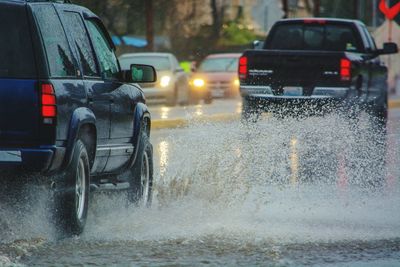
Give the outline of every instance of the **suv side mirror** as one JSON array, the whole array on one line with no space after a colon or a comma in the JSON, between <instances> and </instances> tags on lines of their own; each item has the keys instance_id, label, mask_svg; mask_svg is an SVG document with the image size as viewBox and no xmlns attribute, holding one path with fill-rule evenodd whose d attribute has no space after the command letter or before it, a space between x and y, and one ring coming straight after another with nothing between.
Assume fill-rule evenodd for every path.
<instances>
[{"instance_id":1,"label":"suv side mirror","mask_svg":"<svg viewBox=\"0 0 400 267\"><path fill-rule=\"evenodd\" d=\"M151 83L156 82L157 78L156 72L153 66L148 65L136 64L131 64L130 69L128 77L129 82L138 83Z\"/></svg>"},{"instance_id":2,"label":"suv side mirror","mask_svg":"<svg viewBox=\"0 0 400 267\"><path fill-rule=\"evenodd\" d=\"M393 54L398 53L398 47L396 43L392 42L388 42L383 44L383 49L379 49L378 52L381 55Z\"/></svg>"},{"instance_id":3,"label":"suv side mirror","mask_svg":"<svg viewBox=\"0 0 400 267\"><path fill-rule=\"evenodd\" d=\"M264 44L264 42L262 41L256 40L252 42L252 48L256 50L261 50L263 48Z\"/></svg>"}]
</instances>

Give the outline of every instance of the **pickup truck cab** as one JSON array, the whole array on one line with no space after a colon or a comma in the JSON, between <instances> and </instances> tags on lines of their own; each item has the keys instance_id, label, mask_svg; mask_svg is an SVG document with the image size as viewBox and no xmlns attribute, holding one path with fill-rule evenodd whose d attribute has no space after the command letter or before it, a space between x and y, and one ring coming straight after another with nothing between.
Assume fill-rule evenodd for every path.
<instances>
[{"instance_id":1,"label":"pickup truck cab","mask_svg":"<svg viewBox=\"0 0 400 267\"><path fill-rule=\"evenodd\" d=\"M0 173L2 180L7 180L6 173L33 174L37 173L44 176L54 192L53 200L56 224L66 234L80 234L84 229L89 203L89 192L98 189L125 189L131 202L151 203L152 171L152 147L149 141L151 119L141 88L133 82L154 82L156 78L154 67L142 65L132 65L129 71L121 71L110 36L99 18L88 9L67 3L43 1L2 0L0 4Z\"/></svg>"},{"instance_id":2,"label":"pickup truck cab","mask_svg":"<svg viewBox=\"0 0 400 267\"><path fill-rule=\"evenodd\" d=\"M283 108L290 111L294 105L304 109L329 109L341 107L348 109L359 107L366 109L379 118L382 122L386 122L387 112L387 68L378 56L385 54L397 53L397 45L393 43L386 43L383 49L378 49L373 39L362 22L354 20L311 18L309 19L286 19L278 21L272 28L261 49L246 50L239 61L240 92L243 98L243 117L247 117L264 109L273 111L277 108Z\"/></svg>"}]
</instances>

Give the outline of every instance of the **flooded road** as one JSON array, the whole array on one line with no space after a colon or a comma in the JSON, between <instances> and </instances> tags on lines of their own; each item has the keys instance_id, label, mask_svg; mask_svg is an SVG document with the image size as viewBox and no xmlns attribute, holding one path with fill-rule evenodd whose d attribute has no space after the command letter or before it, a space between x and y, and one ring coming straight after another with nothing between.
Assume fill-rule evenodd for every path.
<instances>
[{"instance_id":1,"label":"flooded road","mask_svg":"<svg viewBox=\"0 0 400 267\"><path fill-rule=\"evenodd\" d=\"M151 208L128 208L123 195L97 194L93 196L86 230L82 236L70 239L58 240L48 220L49 214L46 208L47 193L41 187L27 188L27 203L0 204L0 265L51 266L57 265L70 266L321 266L400 266L400 166L399 158L400 110L391 110L386 148L379 134L372 129L366 115L358 121L346 121L340 116L331 115L304 119L278 119L269 117L263 118L256 124L244 125L239 122L208 124L192 124L188 128L154 131L152 137L155 154L155 177L154 200Z\"/></svg>"}]
</instances>

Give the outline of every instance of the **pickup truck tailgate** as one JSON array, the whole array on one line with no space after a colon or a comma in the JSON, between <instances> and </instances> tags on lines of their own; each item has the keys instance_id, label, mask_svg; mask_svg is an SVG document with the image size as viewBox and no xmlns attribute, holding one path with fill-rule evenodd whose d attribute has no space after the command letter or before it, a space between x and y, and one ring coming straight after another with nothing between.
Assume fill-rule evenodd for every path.
<instances>
[{"instance_id":1,"label":"pickup truck tailgate","mask_svg":"<svg viewBox=\"0 0 400 267\"><path fill-rule=\"evenodd\" d=\"M336 83L340 82L340 59L346 56L341 52L323 53L319 52L291 51L271 51L265 50L263 51L258 51L257 55L249 55L249 80L252 85L265 85L270 83L282 86L308 86L312 87L320 85Z\"/></svg>"},{"instance_id":2,"label":"pickup truck tailgate","mask_svg":"<svg viewBox=\"0 0 400 267\"><path fill-rule=\"evenodd\" d=\"M34 80L26 80L0 79L0 143L1 147L26 146L38 141L39 135L39 104L36 81Z\"/></svg>"}]
</instances>

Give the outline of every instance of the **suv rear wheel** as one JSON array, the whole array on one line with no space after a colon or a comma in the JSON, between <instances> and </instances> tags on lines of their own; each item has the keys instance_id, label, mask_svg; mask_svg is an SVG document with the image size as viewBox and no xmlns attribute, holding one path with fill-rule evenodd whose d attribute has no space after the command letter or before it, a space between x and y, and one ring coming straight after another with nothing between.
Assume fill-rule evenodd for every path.
<instances>
[{"instance_id":1,"label":"suv rear wheel","mask_svg":"<svg viewBox=\"0 0 400 267\"><path fill-rule=\"evenodd\" d=\"M86 221L88 209L89 199L90 170L88 153L82 141L78 140L75 144L71 163L61 180L54 193L55 214L56 218L55 218L57 227L66 235L79 235L83 231Z\"/></svg>"}]
</instances>

